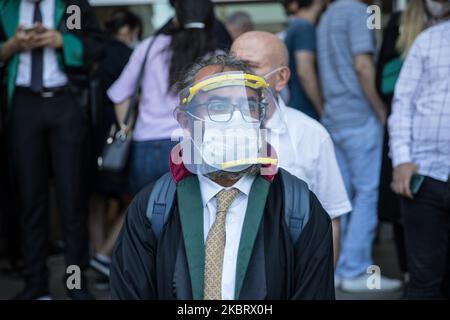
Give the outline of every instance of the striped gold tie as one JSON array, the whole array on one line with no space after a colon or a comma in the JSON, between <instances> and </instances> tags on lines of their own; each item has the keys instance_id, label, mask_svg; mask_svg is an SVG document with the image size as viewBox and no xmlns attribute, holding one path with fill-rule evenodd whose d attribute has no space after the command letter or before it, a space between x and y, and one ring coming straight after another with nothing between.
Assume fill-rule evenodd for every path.
<instances>
[{"instance_id":1,"label":"striped gold tie","mask_svg":"<svg viewBox=\"0 0 450 320\"><path fill-rule=\"evenodd\" d=\"M221 300L221 288L224 253L226 237L225 230L225 221L227 210L239 193L239 189L233 188L228 190L223 189L216 195L217 205L217 209L216 218L208 234L205 245L204 293L204 300Z\"/></svg>"}]
</instances>

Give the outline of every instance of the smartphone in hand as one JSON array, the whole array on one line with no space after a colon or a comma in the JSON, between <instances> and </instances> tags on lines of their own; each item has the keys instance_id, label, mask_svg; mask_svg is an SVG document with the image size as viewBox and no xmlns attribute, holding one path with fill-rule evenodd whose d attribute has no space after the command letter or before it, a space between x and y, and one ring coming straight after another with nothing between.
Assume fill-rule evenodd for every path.
<instances>
[{"instance_id":1,"label":"smartphone in hand","mask_svg":"<svg viewBox=\"0 0 450 320\"><path fill-rule=\"evenodd\" d=\"M23 30L26 34L33 33L41 33L45 31L47 29L40 23L35 23L34 25L24 28Z\"/></svg>"},{"instance_id":2,"label":"smartphone in hand","mask_svg":"<svg viewBox=\"0 0 450 320\"><path fill-rule=\"evenodd\" d=\"M23 30L24 32L28 34L29 33L34 32L38 29L37 28L36 26L30 26L32 27L28 27Z\"/></svg>"},{"instance_id":3,"label":"smartphone in hand","mask_svg":"<svg viewBox=\"0 0 450 320\"><path fill-rule=\"evenodd\" d=\"M412 194L415 195L417 194L424 181L424 179L425 177L421 175L416 174L412 176L410 183L410 189Z\"/></svg>"}]
</instances>

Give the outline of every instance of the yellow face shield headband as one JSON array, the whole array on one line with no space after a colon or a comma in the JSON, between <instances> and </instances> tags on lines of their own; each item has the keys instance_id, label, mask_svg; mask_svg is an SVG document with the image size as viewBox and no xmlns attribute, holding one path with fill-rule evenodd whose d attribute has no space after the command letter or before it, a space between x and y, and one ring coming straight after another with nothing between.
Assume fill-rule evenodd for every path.
<instances>
[{"instance_id":1,"label":"yellow face shield headband","mask_svg":"<svg viewBox=\"0 0 450 320\"><path fill-rule=\"evenodd\" d=\"M276 166L278 164L278 160L273 158L267 157L258 157L256 158L246 158L238 160L225 162L220 165L222 170L225 169L236 166L248 164L272 165Z\"/></svg>"},{"instance_id":2,"label":"yellow face shield headband","mask_svg":"<svg viewBox=\"0 0 450 320\"><path fill-rule=\"evenodd\" d=\"M243 73L237 73L233 74L223 74L206 79L194 85L187 90L186 89L185 97L181 97L181 104L184 105L189 103L200 90L205 92L219 88L229 86L243 85L243 86L254 89L268 88L269 86L263 78L255 75Z\"/></svg>"}]
</instances>

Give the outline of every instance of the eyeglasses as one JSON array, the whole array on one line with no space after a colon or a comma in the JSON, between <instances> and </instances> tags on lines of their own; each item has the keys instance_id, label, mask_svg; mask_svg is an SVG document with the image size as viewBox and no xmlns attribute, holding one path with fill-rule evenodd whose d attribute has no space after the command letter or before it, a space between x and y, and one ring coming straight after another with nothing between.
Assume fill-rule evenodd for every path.
<instances>
[{"instance_id":1,"label":"eyeglasses","mask_svg":"<svg viewBox=\"0 0 450 320\"><path fill-rule=\"evenodd\" d=\"M237 107L238 107L244 120L251 123L256 123L260 122L264 119L266 111L267 103L262 101L250 100L245 100L238 104L234 104L228 101L214 100L205 103L193 104L187 107L185 111L192 116L200 120L204 121L206 116L208 116L210 120L216 122L223 123L230 122Z\"/></svg>"}]
</instances>

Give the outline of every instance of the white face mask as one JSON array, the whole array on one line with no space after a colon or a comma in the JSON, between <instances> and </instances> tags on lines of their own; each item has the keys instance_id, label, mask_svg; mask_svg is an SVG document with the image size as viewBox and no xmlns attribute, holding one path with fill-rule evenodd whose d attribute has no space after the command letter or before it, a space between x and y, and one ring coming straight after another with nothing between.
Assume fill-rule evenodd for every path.
<instances>
[{"instance_id":1,"label":"white face mask","mask_svg":"<svg viewBox=\"0 0 450 320\"><path fill-rule=\"evenodd\" d=\"M226 123L220 123L214 122L208 119L204 123L204 129L203 142L201 148L202 159L210 166L220 170L232 172L238 172L244 170L253 164L252 159L258 158L261 145L261 141L259 129L260 123L250 123L244 120L239 111L235 111L231 120Z\"/></svg>"},{"instance_id":2,"label":"white face mask","mask_svg":"<svg viewBox=\"0 0 450 320\"><path fill-rule=\"evenodd\" d=\"M428 12L434 17L434 18L439 19L443 17L448 13L450 12L450 3L443 3L435 1L430 0L426 0L426 4Z\"/></svg>"}]
</instances>

